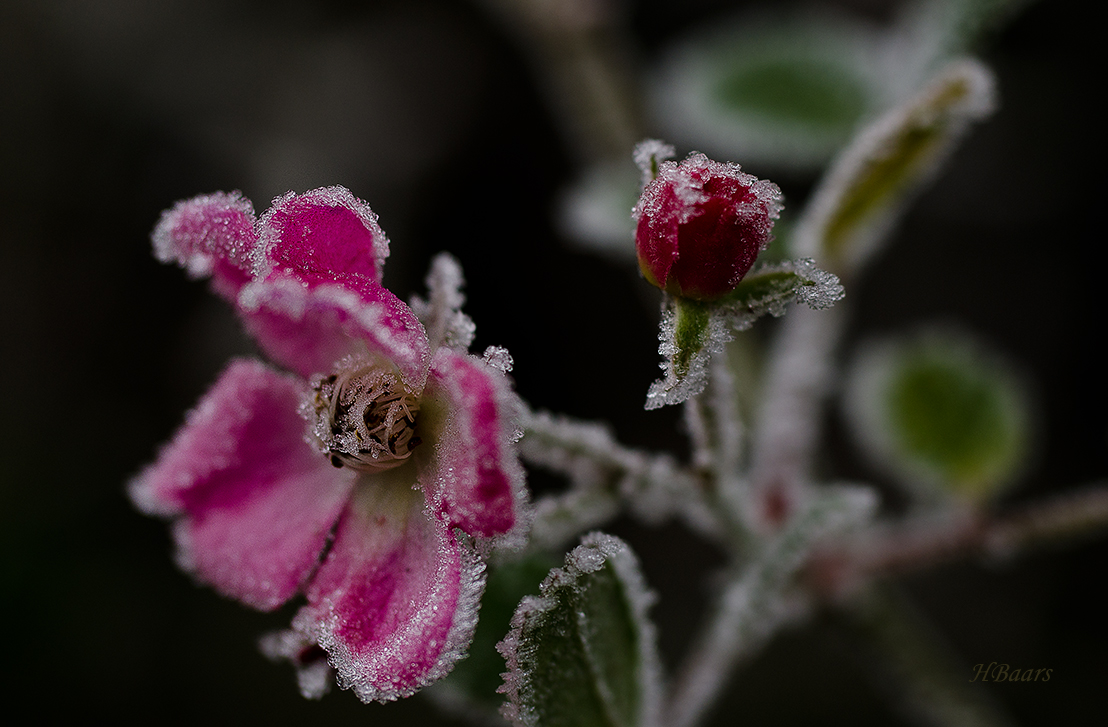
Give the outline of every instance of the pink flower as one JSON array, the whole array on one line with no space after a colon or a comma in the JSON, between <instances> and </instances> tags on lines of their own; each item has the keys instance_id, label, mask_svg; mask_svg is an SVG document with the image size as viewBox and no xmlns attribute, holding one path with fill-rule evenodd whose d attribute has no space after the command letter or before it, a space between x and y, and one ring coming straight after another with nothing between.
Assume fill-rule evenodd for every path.
<instances>
[{"instance_id":1,"label":"pink flower","mask_svg":"<svg viewBox=\"0 0 1108 727\"><path fill-rule=\"evenodd\" d=\"M482 551L520 537L526 520L523 475L513 448L517 400L504 373L506 354L497 350L483 360L466 353L473 327L460 311L460 271L450 257L439 257L430 276L432 299L418 305L428 329L412 310L379 283L389 244L369 207L339 186L279 198L259 220L241 195L219 193L181 202L163 216L152 237L158 258L178 262L195 276L210 276L215 290L230 301L262 348L287 374L257 360L233 361L159 456L131 485L132 498L146 512L173 518L179 564L222 593L262 610L273 610L300 594L306 599L290 631L268 638L262 648L297 662L304 694L316 697L325 691L332 673L364 701L388 701L411 694L449 672L471 642L484 581Z\"/></svg>"},{"instance_id":2,"label":"pink flower","mask_svg":"<svg viewBox=\"0 0 1108 727\"><path fill-rule=\"evenodd\" d=\"M640 268L648 281L674 295L704 301L716 300L732 291L749 271L757 256L770 240L773 223L782 208L780 191L776 185L742 172L739 165L716 162L699 153L694 153L681 163L666 161L661 163L656 177L646 185L634 214L637 220L636 243Z\"/></svg>"}]
</instances>

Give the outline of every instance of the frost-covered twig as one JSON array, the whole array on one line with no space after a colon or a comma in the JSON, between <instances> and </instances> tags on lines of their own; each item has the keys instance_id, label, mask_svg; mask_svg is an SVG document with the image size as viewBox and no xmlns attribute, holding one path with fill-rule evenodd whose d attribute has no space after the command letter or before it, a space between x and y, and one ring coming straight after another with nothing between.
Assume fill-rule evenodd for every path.
<instances>
[{"instance_id":1,"label":"frost-covered twig","mask_svg":"<svg viewBox=\"0 0 1108 727\"><path fill-rule=\"evenodd\" d=\"M873 678L888 696L893 705L914 723L927 727L1003 727L1011 723L981 689L972 688L953 653L942 636L913 604L889 587L872 586L851 602L847 616L857 636L872 648L872 656L880 667L871 669Z\"/></svg>"},{"instance_id":2,"label":"frost-covered twig","mask_svg":"<svg viewBox=\"0 0 1108 727\"><path fill-rule=\"evenodd\" d=\"M808 568L813 587L825 596L837 597L854 590L861 584L873 578L918 570L974 556L1011 557L1024 550L1058 541L1088 536L1108 528L1108 482L1101 482L1089 487L1023 506L1010 512L991 516L936 517L932 515L918 516L899 522L883 524L830 547L815 556Z\"/></svg>"},{"instance_id":3,"label":"frost-covered twig","mask_svg":"<svg viewBox=\"0 0 1108 727\"><path fill-rule=\"evenodd\" d=\"M786 520L796 498L796 488L807 479L820 434L820 408L829 383L833 365L833 355L841 335L846 315L841 305L829 310L815 311L798 306L783 321L771 351L767 369L768 374L753 449L752 476L754 501L747 507L755 529L774 528Z\"/></svg>"},{"instance_id":4,"label":"frost-covered twig","mask_svg":"<svg viewBox=\"0 0 1108 727\"><path fill-rule=\"evenodd\" d=\"M693 528L710 537L718 537L722 530L720 515L704 500L702 482L666 454L654 455L624 447L617 442L607 427L601 424L578 421L544 412L532 412L525 415L524 428L526 433L519 448L525 461L563 475L569 479L570 489L564 493L539 499L536 503L536 513L531 542L537 547L560 545L582 532L610 520L626 507L648 522L658 522L672 516L679 516Z\"/></svg>"},{"instance_id":5,"label":"frost-covered twig","mask_svg":"<svg viewBox=\"0 0 1108 727\"><path fill-rule=\"evenodd\" d=\"M630 62L630 43L623 34L616 4L586 0L483 0L483 4L496 13L516 36L523 50L530 55L539 83L545 91L551 108L559 118L568 142L582 162L594 163L597 159L621 159L641 137L641 116L638 86Z\"/></svg>"},{"instance_id":6,"label":"frost-covered twig","mask_svg":"<svg viewBox=\"0 0 1108 727\"><path fill-rule=\"evenodd\" d=\"M709 386L703 396L693 397L685 402L685 422L688 429L692 446L692 466L703 475L705 497L726 522L742 541L746 539L746 529L739 509L744 501L745 480L739 477L742 458L743 432L734 380L725 348L709 361Z\"/></svg>"},{"instance_id":7,"label":"frost-covered twig","mask_svg":"<svg viewBox=\"0 0 1108 727\"><path fill-rule=\"evenodd\" d=\"M672 687L664 723L673 727L689 727L696 724L713 702L737 665L745 658L752 656L781 628L804 617L808 613L806 599L788 591L797 570L803 565L814 542L832 533L841 532L869 518L876 505L876 498L870 490L844 487L812 492L787 526L763 547L762 551L725 587L714 613L683 665Z\"/></svg>"}]
</instances>

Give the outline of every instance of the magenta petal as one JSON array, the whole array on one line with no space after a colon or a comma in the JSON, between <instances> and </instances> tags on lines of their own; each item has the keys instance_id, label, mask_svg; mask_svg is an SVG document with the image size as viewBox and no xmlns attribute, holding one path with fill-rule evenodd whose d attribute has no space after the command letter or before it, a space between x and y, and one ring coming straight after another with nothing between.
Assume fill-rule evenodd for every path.
<instances>
[{"instance_id":1,"label":"magenta petal","mask_svg":"<svg viewBox=\"0 0 1108 727\"><path fill-rule=\"evenodd\" d=\"M263 348L273 359L305 376L328 373L337 361L347 354L375 354L395 365L412 391L417 393L423 388L430 359L430 345L422 325L408 306L386 289L364 278L361 290L353 290L341 284L320 284L312 287L292 277L276 277L263 281L256 281L245 288L239 298L239 306L247 327Z\"/></svg>"},{"instance_id":2,"label":"magenta petal","mask_svg":"<svg viewBox=\"0 0 1108 727\"><path fill-rule=\"evenodd\" d=\"M175 528L181 565L223 593L262 610L275 609L294 595L314 568L353 487L353 473L332 468L327 459L304 441L306 423L297 413L304 385L255 361L240 360L232 363L151 466L132 485L132 497L145 511L180 515Z\"/></svg>"},{"instance_id":3,"label":"magenta petal","mask_svg":"<svg viewBox=\"0 0 1108 727\"><path fill-rule=\"evenodd\" d=\"M523 490L523 473L510 444L517 438L518 401L503 373L475 357L441 347L435 354L423 399L417 434L431 445L420 448L421 484L430 502L448 517L451 523L471 535L488 538L505 534L522 526Z\"/></svg>"},{"instance_id":4,"label":"magenta petal","mask_svg":"<svg viewBox=\"0 0 1108 727\"><path fill-rule=\"evenodd\" d=\"M295 274L305 273L330 278L347 275L363 276L379 284L384 261L388 254L388 241L378 224L376 215L365 202L358 199L344 187L335 186L314 190L301 195L290 193L275 200L272 207L262 218L262 261L268 269Z\"/></svg>"},{"instance_id":5,"label":"magenta petal","mask_svg":"<svg viewBox=\"0 0 1108 727\"><path fill-rule=\"evenodd\" d=\"M229 193L218 192L179 202L171 209L164 212L152 235L155 256L162 262L176 261L194 277L212 276L212 285L218 293L232 300L251 276L252 264L251 255L258 241L253 208L249 200L243 198L239 192Z\"/></svg>"},{"instance_id":6,"label":"magenta petal","mask_svg":"<svg viewBox=\"0 0 1108 727\"><path fill-rule=\"evenodd\" d=\"M401 477L408 467L364 479L338 526L333 547L307 590L308 604L295 619L293 627L316 641L328 654L340 687L353 689L361 700L384 702L407 696L447 674L472 639L483 582L483 566L473 553L463 547L445 523L427 517L421 498Z\"/></svg>"}]
</instances>

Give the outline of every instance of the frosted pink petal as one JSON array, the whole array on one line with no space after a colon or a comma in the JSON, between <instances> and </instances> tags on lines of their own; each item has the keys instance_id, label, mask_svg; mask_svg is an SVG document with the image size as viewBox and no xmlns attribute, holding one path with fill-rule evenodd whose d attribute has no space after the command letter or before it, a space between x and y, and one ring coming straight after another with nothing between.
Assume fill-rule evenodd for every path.
<instances>
[{"instance_id":1,"label":"frosted pink petal","mask_svg":"<svg viewBox=\"0 0 1108 727\"><path fill-rule=\"evenodd\" d=\"M476 611L483 585L483 565L461 545L445 523L427 517L420 494L399 478L409 467L366 478L339 524L332 549L307 590L308 604L296 618L294 628L316 640L328 654L341 688L352 688L363 701L389 701L408 695L445 675L468 646L476 623Z\"/></svg>"},{"instance_id":2,"label":"frosted pink petal","mask_svg":"<svg viewBox=\"0 0 1108 727\"><path fill-rule=\"evenodd\" d=\"M173 208L164 212L152 235L155 256L162 262L177 262L193 277L211 276L214 289L222 296L233 299L240 289L251 277L252 263L251 256L258 241L253 206L238 192L228 193L219 192L178 202Z\"/></svg>"},{"instance_id":3,"label":"frosted pink petal","mask_svg":"<svg viewBox=\"0 0 1108 727\"><path fill-rule=\"evenodd\" d=\"M379 284L384 261L388 254L388 240L378 224L376 215L369 206L343 187L334 186L310 191L302 195L290 193L276 199L261 221L262 237L259 263L267 270L298 274L312 274L325 279L348 275L363 276Z\"/></svg>"},{"instance_id":4,"label":"frosted pink petal","mask_svg":"<svg viewBox=\"0 0 1108 727\"><path fill-rule=\"evenodd\" d=\"M354 290L340 283L319 283L313 286L292 277L274 277L263 281L256 281L245 288L239 298L239 308L248 329L262 347L274 360L307 377L319 373L328 373L335 362L347 354L372 352L395 365L414 392L422 390L431 356L430 345L422 325L408 306L388 290L364 278L360 279L360 289Z\"/></svg>"},{"instance_id":5,"label":"frosted pink petal","mask_svg":"<svg viewBox=\"0 0 1108 727\"><path fill-rule=\"evenodd\" d=\"M522 470L510 446L516 435L517 401L503 374L475 357L441 347L435 354L423 400L418 434L431 445L417 450L421 464L420 481L430 504L445 514L453 525L473 536L489 538L507 533L520 525L524 497Z\"/></svg>"},{"instance_id":6,"label":"frosted pink petal","mask_svg":"<svg viewBox=\"0 0 1108 727\"><path fill-rule=\"evenodd\" d=\"M354 479L352 473L334 468L304 440L306 423L297 412L304 385L255 361L241 360L232 363L151 466L132 485L132 497L146 511L179 515L175 528L181 565L227 595L263 610L276 608L294 595L317 563L331 529L350 494Z\"/></svg>"}]
</instances>

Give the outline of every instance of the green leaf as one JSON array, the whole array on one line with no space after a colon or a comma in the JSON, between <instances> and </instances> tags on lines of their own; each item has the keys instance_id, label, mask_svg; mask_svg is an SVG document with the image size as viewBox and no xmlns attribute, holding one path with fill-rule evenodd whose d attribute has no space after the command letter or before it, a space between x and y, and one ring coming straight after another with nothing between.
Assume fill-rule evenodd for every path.
<instances>
[{"instance_id":1,"label":"green leaf","mask_svg":"<svg viewBox=\"0 0 1108 727\"><path fill-rule=\"evenodd\" d=\"M532 727L643 727L656 724L660 695L660 677L653 626L645 614L653 597L646 590L636 559L626 544L612 536L596 533L584 537L582 544L567 555L565 567L552 570L540 587L540 596L528 596L521 601L512 620L512 630L498 647L509 665L503 690L510 698L503 712L514 724Z\"/></svg>"},{"instance_id":2,"label":"green leaf","mask_svg":"<svg viewBox=\"0 0 1108 727\"><path fill-rule=\"evenodd\" d=\"M1012 479L1026 455L1029 417L1022 387L1006 365L967 337L947 331L933 331L908 340L870 348L856 365L848 392L851 419L859 439L876 458L901 480L928 490L939 490L974 503L989 498Z\"/></svg>"},{"instance_id":3,"label":"green leaf","mask_svg":"<svg viewBox=\"0 0 1108 727\"><path fill-rule=\"evenodd\" d=\"M480 618L467 658L457 664L452 672L441 682L430 688L429 695L448 706L462 706L466 712L495 715L504 698L497 691L503 681L504 660L497 651L496 644L509 631L511 618L518 603L526 595L533 592L556 562L556 558L544 553L534 553L521 560L497 564L490 567L481 604Z\"/></svg>"},{"instance_id":4,"label":"green leaf","mask_svg":"<svg viewBox=\"0 0 1108 727\"><path fill-rule=\"evenodd\" d=\"M747 165L806 173L817 172L849 139L861 120L881 109L890 94L894 75L875 71L885 59L882 36L872 26L843 14L775 12L768 8L730 22L715 22L690 36L666 53L652 89L659 123L668 135L692 140Z\"/></svg>"},{"instance_id":5,"label":"green leaf","mask_svg":"<svg viewBox=\"0 0 1108 727\"><path fill-rule=\"evenodd\" d=\"M836 162L818 188L794 234L795 253L810 256L840 275L852 273L872 254L904 205L935 173L971 123L988 115L993 110L994 81L991 72L979 63L966 60L947 67L917 94L864 129Z\"/></svg>"},{"instance_id":6,"label":"green leaf","mask_svg":"<svg viewBox=\"0 0 1108 727\"><path fill-rule=\"evenodd\" d=\"M822 62L818 59L801 57L760 58L733 68L720 79L716 91L720 101L739 112L825 129L838 134L845 139L865 110L868 99L860 81L842 68Z\"/></svg>"}]
</instances>

